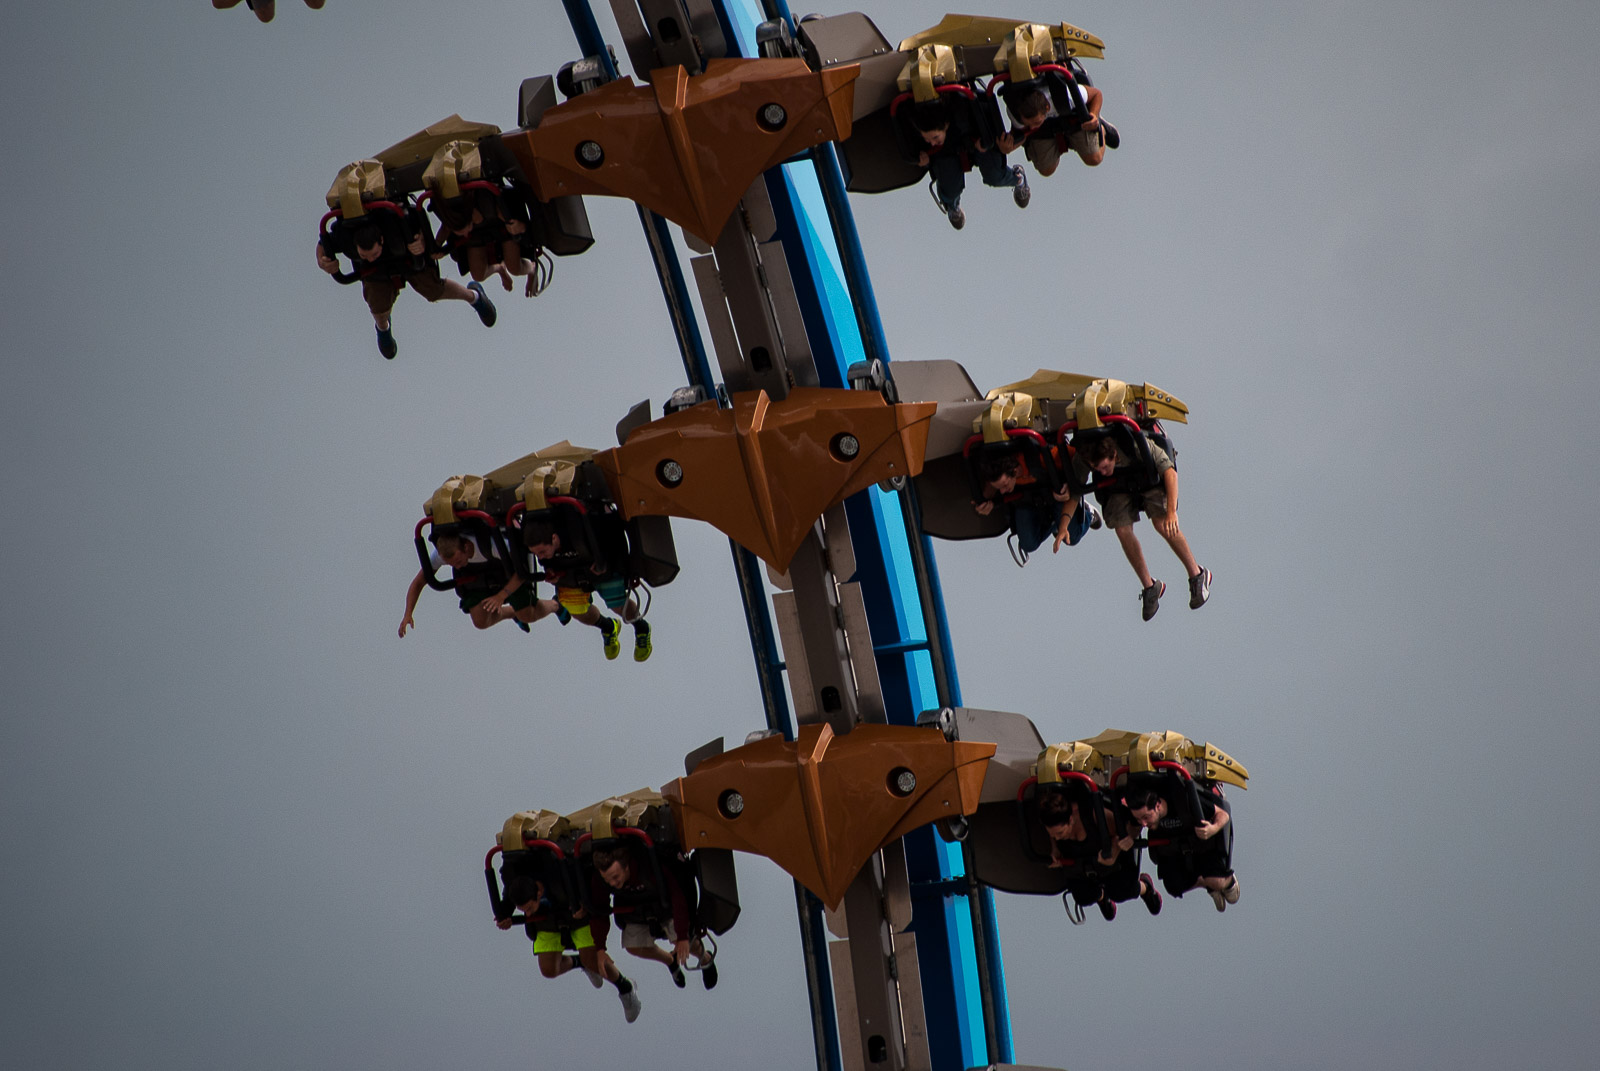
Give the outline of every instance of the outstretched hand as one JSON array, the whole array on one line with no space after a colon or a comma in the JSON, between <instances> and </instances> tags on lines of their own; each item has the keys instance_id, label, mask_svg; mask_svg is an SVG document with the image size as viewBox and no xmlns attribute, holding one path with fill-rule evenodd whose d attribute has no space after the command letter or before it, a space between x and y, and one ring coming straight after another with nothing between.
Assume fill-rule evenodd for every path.
<instances>
[{"instance_id":1,"label":"outstretched hand","mask_svg":"<svg viewBox=\"0 0 1600 1071\"><path fill-rule=\"evenodd\" d=\"M689 951L689 941L682 939L678 939L674 944L673 956L675 962L680 968L686 964Z\"/></svg>"},{"instance_id":2,"label":"outstretched hand","mask_svg":"<svg viewBox=\"0 0 1600 1071\"><path fill-rule=\"evenodd\" d=\"M400 624L398 633L400 638L404 638L409 628L414 628L415 624L412 615L408 611L404 616Z\"/></svg>"}]
</instances>

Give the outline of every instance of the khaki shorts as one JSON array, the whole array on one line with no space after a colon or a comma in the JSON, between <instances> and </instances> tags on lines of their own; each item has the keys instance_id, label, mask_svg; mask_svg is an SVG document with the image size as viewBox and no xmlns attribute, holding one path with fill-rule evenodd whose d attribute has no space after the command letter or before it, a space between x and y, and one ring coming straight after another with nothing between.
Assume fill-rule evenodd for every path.
<instances>
[{"instance_id":1,"label":"khaki shorts","mask_svg":"<svg viewBox=\"0 0 1600 1071\"><path fill-rule=\"evenodd\" d=\"M1131 526L1136 520L1133 510L1133 496L1129 494L1113 494L1107 496L1106 502L1101 508L1105 525L1114 530ZM1167 511L1167 502L1163 488L1156 488L1140 494L1141 508L1146 515L1152 517L1164 517Z\"/></svg>"},{"instance_id":2,"label":"khaki shorts","mask_svg":"<svg viewBox=\"0 0 1600 1071\"><path fill-rule=\"evenodd\" d=\"M1103 131L1098 128L1093 131L1086 132L1080 129L1058 137L1036 137L1025 144L1025 153L1027 158L1041 174L1048 174L1058 166L1063 150L1061 142L1065 142L1065 148L1077 152L1081 158L1099 151L1102 146Z\"/></svg>"},{"instance_id":3,"label":"khaki shorts","mask_svg":"<svg viewBox=\"0 0 1600 1071\"><path fill-rule=\"evenodd\" d=\"M374 276L362 280L363 295L369 308L375 316L384 316L391 312L401 288L391 276ZM404 282L430 302L438 301L444 296L445 286L436 264L406 277Z\"/></svg>"},{"instance_id":4,"label":"khaki shorts","mask_svg":"<svg viewBox=\"0 0 1600 1071\"><path fill-rule=\"evenodd\" d=\"M622 927L621 947L625 949L653 947L657 939L652 936L649 923L629 922ZM665 932L667 941L674 943L677 939L675 925L671 919L665 919L660 924Z\"/></svg>"}]
</instances>

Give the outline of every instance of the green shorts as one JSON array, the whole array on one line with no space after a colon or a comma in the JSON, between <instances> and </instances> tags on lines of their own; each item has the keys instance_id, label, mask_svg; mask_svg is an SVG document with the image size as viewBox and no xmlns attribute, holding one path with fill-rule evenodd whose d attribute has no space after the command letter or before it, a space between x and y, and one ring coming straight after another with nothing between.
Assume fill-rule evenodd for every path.
<instances>
[{"instance_id":1,"label":"green shorts","mask_svg":"<svg viewBox=\"0 0 1600 1071\"><path fill-rule=\"evenodd\" d=\"M567 950L582 950L595 947L589 923L565 932L558 930L539 930L534 942L533 951L537 954Z\"/></svg>"}]
</instances>

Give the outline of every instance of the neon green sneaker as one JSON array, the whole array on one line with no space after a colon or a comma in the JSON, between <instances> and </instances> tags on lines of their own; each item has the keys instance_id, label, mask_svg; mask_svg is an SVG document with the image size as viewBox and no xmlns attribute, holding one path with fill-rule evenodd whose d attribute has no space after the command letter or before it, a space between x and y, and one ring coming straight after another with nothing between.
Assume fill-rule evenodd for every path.
<instances>
[{"instance_id":1,"label":"neon green sneaker","mask_svg":"<svg viewBox=\"0 0 1600 1071\"><path fill-rule=\"evenodd\" d=\"M633 657L636 662L643 662L649 659L653 649L652 636L650 626L643 621L634 623L635 634L634 651Z\"/></svg>"},{"instance_id":2,"label":"neon green sneaker","mask_svg":"<svg viewBox=\"0 0 1600 1071\"><path fill-rule=\"evenodd\" d=\"M614 618L606 618L601 630L603 639L605 656L607 660L615 660L619 655L621 647L619 637L621 623Z\"/></svg>"}]
</instances>

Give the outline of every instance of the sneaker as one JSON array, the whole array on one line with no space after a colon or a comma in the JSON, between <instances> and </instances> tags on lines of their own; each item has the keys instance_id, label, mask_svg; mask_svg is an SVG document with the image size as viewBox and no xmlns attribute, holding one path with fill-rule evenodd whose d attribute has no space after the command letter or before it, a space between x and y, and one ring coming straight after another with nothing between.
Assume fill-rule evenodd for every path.
<instances>
[{"instance_id":1,"label":"sneaker","mask_svg":"<svg viewBox=\"0 0 1600 1071\"><path fill-rule=\"evenodd\" d=\"M565 606L558 604L555 617L556 616L559 624L565 626L570 623L572 616Z\"/></svg>"},{"instance_id":2,"label":"sneaker","mask_svg":"<svg viewBox=\"0 0 1600 1071\"><path fill-rule=\"evenodd\" d=\"M1227 906L1227 902L1224 892L1215 890L1207 890L1215 905L1218 912L1224 912Z\"/></svg>"},{"instance_id":3,"label":"sneaker","mask_svg":"<svg viewBox=\"0 0 1600 1071\"><path fill-rule=\"evenodd\" d=\"M682 989L686 987L686 979L685 974L681 966L675 962L668 964L670 975L674 983L678 988Z\"/></svg>"},{"instance_id":4,"label":"sneaker","mask_svg":"<svg viewBox=\"0 0 1600 1071\"><path fill-rule=\"evenodd\" d=\"M1120 135L1116 127L1103 119L1100 119L1101 133L1104 144L1107 149L1117 149L1120 144Z\"/></svg>"},{"instance_id":5,"label":"sneaker","mask_svg":"<svg viewBox=\"0 0 1600 1071\"><path fill-rule=\"evenodd\" d=\"M1011 170L1016 181L1013 186L1013 199L1018 208L1026 208L1031 201L1031 191L1025 177L1023 168L1019 165L1014 165Z\"/></svg>"},{"instance_id":6,"label":"sneaker","mask_svg":"<svg viewBox=\"0 0 1600 1071\"><path fill-rule=\"evenodd\" d=\"M1236 876L1233 876L1231 883L1222 893L1224 899L1229 905L1238 903L1240 893L1239 884Z\"/></svg>"},{"instance_id":7,"label":"sneaker","mask_svg":"<svg viewBox=\"0 0 1600 1071\"><path fill-rule=\"evenodd\" d=\"M618 993L624 1010L626 1022L631 1024L637 1020L642 1008L642 1003L639 997L636 987L632 987L627 991Z\"/></svg>"},{"instance_id":8,"label":"sneaker","mask_svg":"<svg viewBox=\"0 0 1600 1071\"><path fill-rule=\"evenodd\" d=\"M1155 887L1153 880L1148 875L1140 874L1141 890L1139 896L1152 916L1160 914L1162 905L1162 898L1160 892Z\"/></svg>"},{"instance_id":9,"label":"sneaker","mask_svg":"<svg viewBox=\"0 0 1600 1071\"><path fill-rule=\"evenodd\" d=\"M602 988L604 981L602 976L597 972L580 964L580 967L592 986L597 989Z\"/></svg>"},{"instance_id":10,"label":"sneaker","mask_svg":"<svg viewBox=\"0 0 1600 1071\"><path fill-rule=\"evenodd\" d=\"M1190 595L1189 608L1197 609L1204 605L1209 597L1209 585L1213 576L1208 569L1202 568L1199 573L1189 579L1189 589Z\"/></svg>"},{"instance_id":11,"label":"sneaker","mask_svg":"<svg viewBox=\"0 0 1600 1071\"><path fill-rule=\"evenodd\" d=\"M645 662L650 656L653 649L652 635L650 627L647 623L641 621L634 624L635 634L633 658L637 662Z\"/></svg>"},{"instance_id":12,"label":"sneaker","mask_svg":"<svg viewBox=\"0 0 1600 1071\"><path fill-rule=\"evenodd\" d=\"M1101 914L1106 921L1111 921L1115 918L1117 911L1116 903L1108 899L1101 899L1098 904Z\"/></svg>"},{"instance_id":13,"label":"sneaker","mask_svg":"<svg viewBox=\"0 0 1600 1071\"><path fill-rule=\"evenodd\" d=\"M1147 622L1153 618L1159 609L1159 601L1166 589L1165 583L1153 578L1150 586L1143 589L1141 593L1142 607L1142 619Z\"/></svg>"},{"instance_id":14,"label":"sneaker","mask_svg":"<svg viewBox=\"0 0 1600 1071\"><path fill-rule=\"evenodd\" d=\"M607 660L614 660L618 657L621 647L619 637L621 623L614 618L606 618L601 627L605 656Z\"/></svg>"},{"instance_id":15,"label":"sneaker","mask_svg":"<svg viewBox=\"0 0 1600 1071\"><path fill-rule=\"evenodd\" d=\"M392 333L392 329L377 329L377 343L380 354L386 359L392 360L397 354L397 344Z\"/></svg>"},{"instance_id":16,"label":"sneaker","mask_svg":"<svg viewBox=\"0 0 1600 1071\"><path fill-rule=\"evenodd\" d=\"M965 222L965 215L963 210L959 206L945 210L952 228L958 231L964 228Z\"/></svg>"},{"instance_id":17,"label":"sneaker","mask_svg":"<svg viewBox=\"0 0 1600 1071\"><path fill-rule=\"evenodd\" d=\"M1090 515L1089 526L1090 530L1100 530L1103 526L1103 518L1101 512L1095 507L1091 505L1087 507Z\"/></svg>"},{"instance_id":18,"label":"sneaker","mask_svg":"<svg viewBox=\"0 0 1600 1071\"><path fill-rule=\"evenodd\" d=\"M708 991L716 987L718 980L718 974L716 966L714 964L707 964L703 967L701 972L704 988Z\"/></svg>"},{"instance_id":19,"label":"sneaker","mask_svg":"<svg viewBox=\"0 0 1600 1071\"><path fill-rule=\"evenodd\" d=\"M482 324L486 327L492 327L496 324L497 315L495 307L488 297L481 283L474 281L467 285L468 289L476 294L476 299L473 303L472 307L477 313Z\"/></svg>"}]
</instances>

